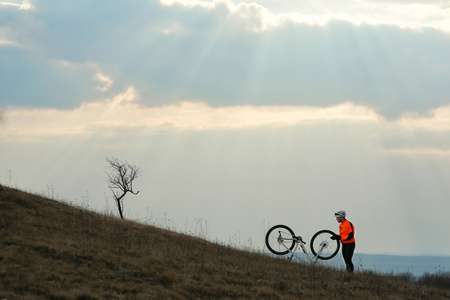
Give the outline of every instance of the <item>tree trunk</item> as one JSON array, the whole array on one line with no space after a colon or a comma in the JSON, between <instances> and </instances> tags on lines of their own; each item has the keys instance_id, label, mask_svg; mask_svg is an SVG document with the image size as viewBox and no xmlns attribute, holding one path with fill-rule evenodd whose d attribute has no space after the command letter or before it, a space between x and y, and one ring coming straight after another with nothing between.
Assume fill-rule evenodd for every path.
<instances>
[{"instance_id":1,"label":"tree trunk","mask_svg":"<svg viewBox=\"0 0 450 300\"><path fill-rule=\"evenodd\" d=\"M120 200L118 200L116 199L117 204L119 212L121 219L124 219L121 205Z\"/></svg>"},{"instance_id":2,"label":"tree trunk","mask_svg":"<svg viewBox=\"0 0 450 300\"><path fill-rule=\"evenodd\" d=\"M119 212L121 219L124 219L123 214L123 206L121 202L122 198L125 196L126 192L124 193L120 196L121 197L115 199L118 207Z\"/></svg>"}]
</instances>

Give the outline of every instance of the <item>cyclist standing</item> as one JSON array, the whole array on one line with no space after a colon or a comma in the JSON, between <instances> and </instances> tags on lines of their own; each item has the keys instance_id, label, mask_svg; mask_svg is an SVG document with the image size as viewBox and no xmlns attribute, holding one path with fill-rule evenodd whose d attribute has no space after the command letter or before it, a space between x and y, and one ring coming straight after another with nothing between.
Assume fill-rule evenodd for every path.
<instances>
[{"instance_id":1,"label":"cyclist standing","mask_svg":"<svg viewBox=\"0 0 450 300\"><path fill-rule=\"evenodd\" d=\"M336 220L339 222L339 234L332 237L333 240L339 240L342 245L342 252L343 256L346 266L347 272L353 272L354 268L352 261L353 254L355 249L355 232L353 224L346 219L346 215L345 211L339 211L335 213Z\"/></svg>"}]
</instances>

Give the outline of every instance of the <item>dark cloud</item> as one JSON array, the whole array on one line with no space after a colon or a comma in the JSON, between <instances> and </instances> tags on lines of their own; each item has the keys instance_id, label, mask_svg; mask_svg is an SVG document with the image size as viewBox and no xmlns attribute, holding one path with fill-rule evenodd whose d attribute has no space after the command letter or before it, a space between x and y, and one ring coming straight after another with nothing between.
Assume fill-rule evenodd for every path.
<instances>
[{"instance_id":1,"label":"dark cloud","mask_svg":"<svg viewBox=\"0 0 450 300\"><path fill-rule=\"evenodd\" d=\"M113 95L131 85L136 87L143 103L147 105L162 105L185 101L203 101L215 106L250 104L255 105L302 105L325 106L349 101L374 108L387 117L396 117L407 111L422 111L448 104L450 88L446 81L450 76L450 35L433 29L413 30L384 25L357 25L341 20L331 20L324 26L290 22L258 32L244 30L242 18L233 17L224 3L211 10L199 7L187 8L179 5L165 6L156 1L125 1L103 2L81 1L69 3L57 1L44 1L36 4L37 10L25 13L17 11L14 19L9 9L7 21L1 21L17 35L18 42L28 46L28 50L0 47L1 78L7 78L0 83L0 106L7 104L31 104L29 99L36 99L35 105L71 107L82 101ZM66 68L53 64L56 59L82 65L94 61L104 73L112 78L114 85L107 93L101 93L96 89L97 83L92 80L94 71L88 68ZM261 12L254 8L253 15L248 19L256 20ZM0 10L0 19L6 14ZM254 28L263 25L257 21ZM163 30L174 29L168 34Z\"/></svg>"}]
</instances>

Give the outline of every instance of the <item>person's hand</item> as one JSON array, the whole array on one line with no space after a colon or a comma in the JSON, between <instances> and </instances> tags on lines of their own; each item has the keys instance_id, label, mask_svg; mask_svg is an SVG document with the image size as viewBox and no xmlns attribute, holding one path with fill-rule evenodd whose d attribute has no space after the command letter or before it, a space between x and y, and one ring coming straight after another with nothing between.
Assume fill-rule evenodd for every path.
<instances>
[{"instance_id":1,"label":"person's hand","mask_svg":"<svg viewBox=\"0 0 450 300\"><path fill-rule=\"evenodd\" d=\"M330 238L333 240L339 240L342 238L338 235L334 235Z\"/></svg>"}]
</instances>

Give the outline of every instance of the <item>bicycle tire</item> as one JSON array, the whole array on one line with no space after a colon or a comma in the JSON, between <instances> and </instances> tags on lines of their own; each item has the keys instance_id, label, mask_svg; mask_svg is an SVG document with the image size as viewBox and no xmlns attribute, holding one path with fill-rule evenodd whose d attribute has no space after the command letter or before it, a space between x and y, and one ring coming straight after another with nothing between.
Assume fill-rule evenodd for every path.
<instances>
[{"instance_id":1,"label":"bicycle tire","mask_svg":"<svg viewBox=\"0 0 450 300\"><path fill-rule=\"evenodd\" d=\"M295 239L294 241L295 236L294 232L288 226L284 225L276 225L269 229L266 235L265 240L266 245L269 251L277 255L283 255L287 254L294 248L295 244Z\"/></svg>"},{"instance_id":2,"label":"bicycle tire","mask_svg":"<svg viewBox=\"0 0 450 300\"><path fill-rule=\"evenodd\" d=\"M319 259L324 260L328 260L334 257L339 252L340 246L340 242L337 240L333 240L330 238L336 234L329 230L321 230L314 234L311 240L310 245L311 251L315 257L320 250L320 246L322 242L326 242L326 246L318 257Z\"/></svg>"}]
</instances>

